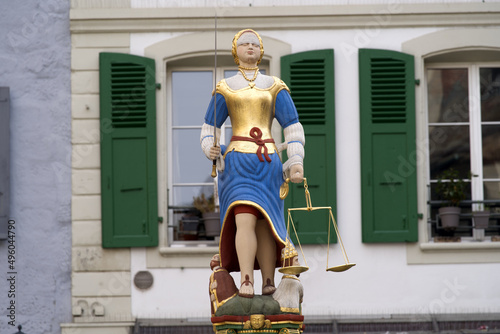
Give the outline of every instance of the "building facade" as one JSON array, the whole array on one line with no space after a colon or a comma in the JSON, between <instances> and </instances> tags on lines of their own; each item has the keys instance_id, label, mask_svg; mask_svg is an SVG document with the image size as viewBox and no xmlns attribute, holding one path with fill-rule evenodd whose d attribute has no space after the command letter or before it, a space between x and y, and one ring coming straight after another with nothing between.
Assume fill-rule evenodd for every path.
<instances>
[{"instance_id":1,"label":"building facade","mask_svg":"<svg viewBox=\"0 0 500 334\"><path fill-rule=\"evenodd\" d=\"M62 333L128 333L138 320L161 319L208 322L210 311L207 289L210 258L218 252L217 238L202 230L192 210L193 197L214 192L210 163L199 149L199 132L215 81L235 72L230 43L236 31L248 27L260 32L266 52L260 70L282 78L289 86L306 133L305 176L309 183L313 205L332 206L349 259L358 265L341 275L324 269L344 261L338 242L327 246L327 215L300 216L296 225L309 271L301 276L305 291L303 314L311 319L380 318L481 314L485 317L499 313L500 298L493 275L499 270L500 161L499 152L500 9L500 2L402 1L355 2L331 1L220 2L208 5L201 1L172 3L159 1L72 1L70 13L71 50L72 180L71 216L72 226L72 322L62 324ZM437 210L441 202L435 191L441 174L450 168L457 169L466 186L459 228L444 228ZM492 214L487 228L480 228L472 218L472 211L487 204ZM301 187L293 189L286 205L294 207L306 205ZM224 143L231 134L230 124L224 126L221 139ZM282 136L278 126L273 129L278 142ZM193 220L197 229L187 229ZM217 68L213 58L217 47Z\"/></svg>"}]
</instances>

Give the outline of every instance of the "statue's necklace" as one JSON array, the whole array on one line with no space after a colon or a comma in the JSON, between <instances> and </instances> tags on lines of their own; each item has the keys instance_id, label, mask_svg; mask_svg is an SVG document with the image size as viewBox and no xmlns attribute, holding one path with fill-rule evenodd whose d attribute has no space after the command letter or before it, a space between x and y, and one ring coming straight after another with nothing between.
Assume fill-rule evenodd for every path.
<instances>
[{"instance_id":1,"label":"statue's necklace","mask_svg":"<svg viewBox=\"0 0 500 334\"><path fill-rule=\"evenodd\" d=\"M249 85L252 89L255 85L255 83L253 81L256 79L259 72L258 69L259 71L258 67L250 68L239 66L239 70L240 72L247 81L249 82ZM246 70L254 70L254 74L252 79L249 79L246 74L245 71Z\"/></svg>"}]
</instances>

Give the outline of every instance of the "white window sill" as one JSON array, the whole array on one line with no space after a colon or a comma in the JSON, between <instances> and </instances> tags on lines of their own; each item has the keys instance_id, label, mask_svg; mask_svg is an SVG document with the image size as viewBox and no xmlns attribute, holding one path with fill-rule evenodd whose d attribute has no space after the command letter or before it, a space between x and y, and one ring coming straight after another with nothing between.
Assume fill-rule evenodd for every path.
<instances>
[{"instance_id":1,"label":"white window sill","mask_svg":"<svg viewBox=\"0 0 500 334\"><path fill-rule=\"evenodd\" d=\"M500 242L491 242L486 240L484 241L472 241L450 242L443 242L435 243L437 242L420 243L420 249L424 252L431 251L450 250L493 250L500 249Z\"/></svg>"},{"instance_id":2,"label":"white window sill","mask_svg":"<svg viewBox=\"0 0 500 334\"><path fill-rule=\"evenodd\" d=\"M175 254L182 255L206 255L208 254L213 255L219 252L219 246L211 246L204 244L199 244L197 245L181 245L177 246L177 245L172 246L160 247L159 251L161 255L165 255L166 256Z\"/></svg>"},{"instance_id":3,"label":"white window sill","mask_svg":"<svg viewBox=\"0 0 500 334\"><path fill-rule=\"evenodd\" d=\"M481 241L475 241L471 239L462 239L462 242L437 242L407 243L407 264L453 264L476 263L500 263L500 242L493 242L488 239Z\"/></svg>"},{"instance_id":4,"label":"white window sill","mask_svg":"<svg viewBox=\"0 0 500 334\"><path fill-rule=\"evenodd\" d=\"M179 245L169 246L161 246L158 248L147 248L147 268L178 268L210 268L210 261L214 254L219 254L219 247L211 244L210 246L201 244L202 245L177 246Z\"/></svg>"}]
</instances>

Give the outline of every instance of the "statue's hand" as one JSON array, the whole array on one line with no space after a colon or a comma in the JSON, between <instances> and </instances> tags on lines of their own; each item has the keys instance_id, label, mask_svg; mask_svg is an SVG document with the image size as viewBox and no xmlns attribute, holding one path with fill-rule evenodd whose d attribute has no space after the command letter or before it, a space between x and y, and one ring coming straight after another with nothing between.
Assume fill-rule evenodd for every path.
<instances>
[{"instance_id":1,"label":"statue's hand","mask_svg":"<svg viewBox=\"0 0 500 334\"><path fill-rule=\"evenodd\" d=\"M290 167L290 180L294 183L299 183L303 181L303 166L300 164L295 164Z\"/></svg>"},{"instance_id":2,"label":"statue's hand","mask_svg":"<svg viewBox=\"0 0 500 334\"><path fill-rule=\"evenodd\" d=\"M220 146L212 146L210 149L210 159L213 160L214 160L220 156L221 150Z\"/></svg>"}]
</instances>

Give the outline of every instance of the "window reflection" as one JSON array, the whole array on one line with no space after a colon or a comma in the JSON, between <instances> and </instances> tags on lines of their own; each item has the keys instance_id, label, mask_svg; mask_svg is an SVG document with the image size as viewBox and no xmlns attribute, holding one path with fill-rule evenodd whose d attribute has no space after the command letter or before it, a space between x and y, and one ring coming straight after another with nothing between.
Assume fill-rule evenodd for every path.
<instances>
[{"instance_id":1,"label":"window reflection","mask_svg":"<svg viewBox=\"0 0 500 334\"><path fill-rule=\"evenodd\" d=\"M210 161L206 158L201 149L199 140L200 136L200 129L175 129L172 136L173 144L172 146L173 154L172 164L173 168L173 184L188 183L213 182L213 179L210 177L211 167ZM182 205L191 204L189 203L182 203ZM176 198L177 204L180 204ZM188 201L191 202L192 198Z\"/></svg>"},{"instance_id":2,"label":"window reflection","mask_svg":"<svg viewBox=\"0 0 500 334\"><path fill-rule=\"evenodd\" d=\"M482 122L500 121L500 68L480 68L480 78L481 100L481 116Z\"/></svg>"},{"instance_id":3,"label":"window reflection","mask_svg":"<svg viewBox=\"0 0 500 334\"><path fill-rule=\"evenodd\" d=\"M428 101L429 123L469 122L468 70L465 68L463 69L427 69L428 87Z\"/></svg>"},{"instance_id":4,"label":"window reflection","mask_svg":"<svg viewBox=\"0 0 500 334\"><path fill-rule=\"evenodd\" d=\"M171 135L172 145L171 171L173 182L171 197L171 205L178 206L192 206L193 196L199 196L203 191L207 194L213 193L213 186L191 185L195 183L200 184L214 182L210 176L211 165L200 149L199 136L203 120L213 87L213 71L172 71L172 131Z\"/></svg>"},{"instance_id":5,"label":"window reflection","mask_svg":"<svg viewBox=\"0 0 500 334\"><path fill-rule=\"evenodd\" d=\"M173 107L172 121L174 126L199 126L200 119L202 121L206 111L207 104L210 98L213 87L212 71L176 71L172 73L172 109Z\"/></svg>"},{"instance_id":6,"label":"window reflection","mask_svg":"<svg viewBox=\"0 0 500 334\"><path fill-rule=\"evenodd\" d=\"M484 182L484 199L487 200L500 200L500 182L496 182L494 181L492 182Z\"/></svg>"},{"instance_id":7,"label":"window reflection","mask_svg":"<svg viewBox=\"0 0 500 334\"><path fill-rule=\"evenodd\" d=\"M500 124L498 125L482 125L482 141L483 163L483 178L500 178Z\"/></svg>"},{"instance_id":8,"label":"window reflection","mask_svg":"<svg viewBox=\"0 0 500 334\"><path fill-rule=\"evenodd\" d=\"M467 178L470 170L470 151L469 126L433 126L429 127L429 144L430 166L431 179L437 179L440 174L451 167L459 171L462 178Z\"/></svg>"},{"instance_id":9,"label":"window reflection","mask_svg":"<svg viewBox=\"0 0 500 334\"><path fill-rule=\"evenodd\" d=\"M500 179L500 68L479 68L480 78L481 106L481 125L483 164L483 177L486 179ZM485 198L492 199L496 199L500 198L499 182L485 182Z\"/></svg>"},{"instance_id":10,"label":"window reflection","mask_svg":"<svg viewBox=\"0 0 500 334\"><path fill-rule=\"evenodd\" d=\"M465 200L470 202L461 204L462 214L459 227L455 230L438 229L436 216L440 202L431 203L432 236L472 236L477 237L470 216L471 212L487 204L491 206L492 212L500 212L498 201L500 197L500 67L483 67L472 63L461 68L447 68L445 63L441 69L436 63L427 69L428 116L430 188L430 198L431 202L439 199L435 191L437 180L443 172L451 168L459 170L459 177L466 180L467 187ZM492 229L490 224L490 228L485 230L485 235L494 235L498 229Z\"/></svg>"}]
</instances>

